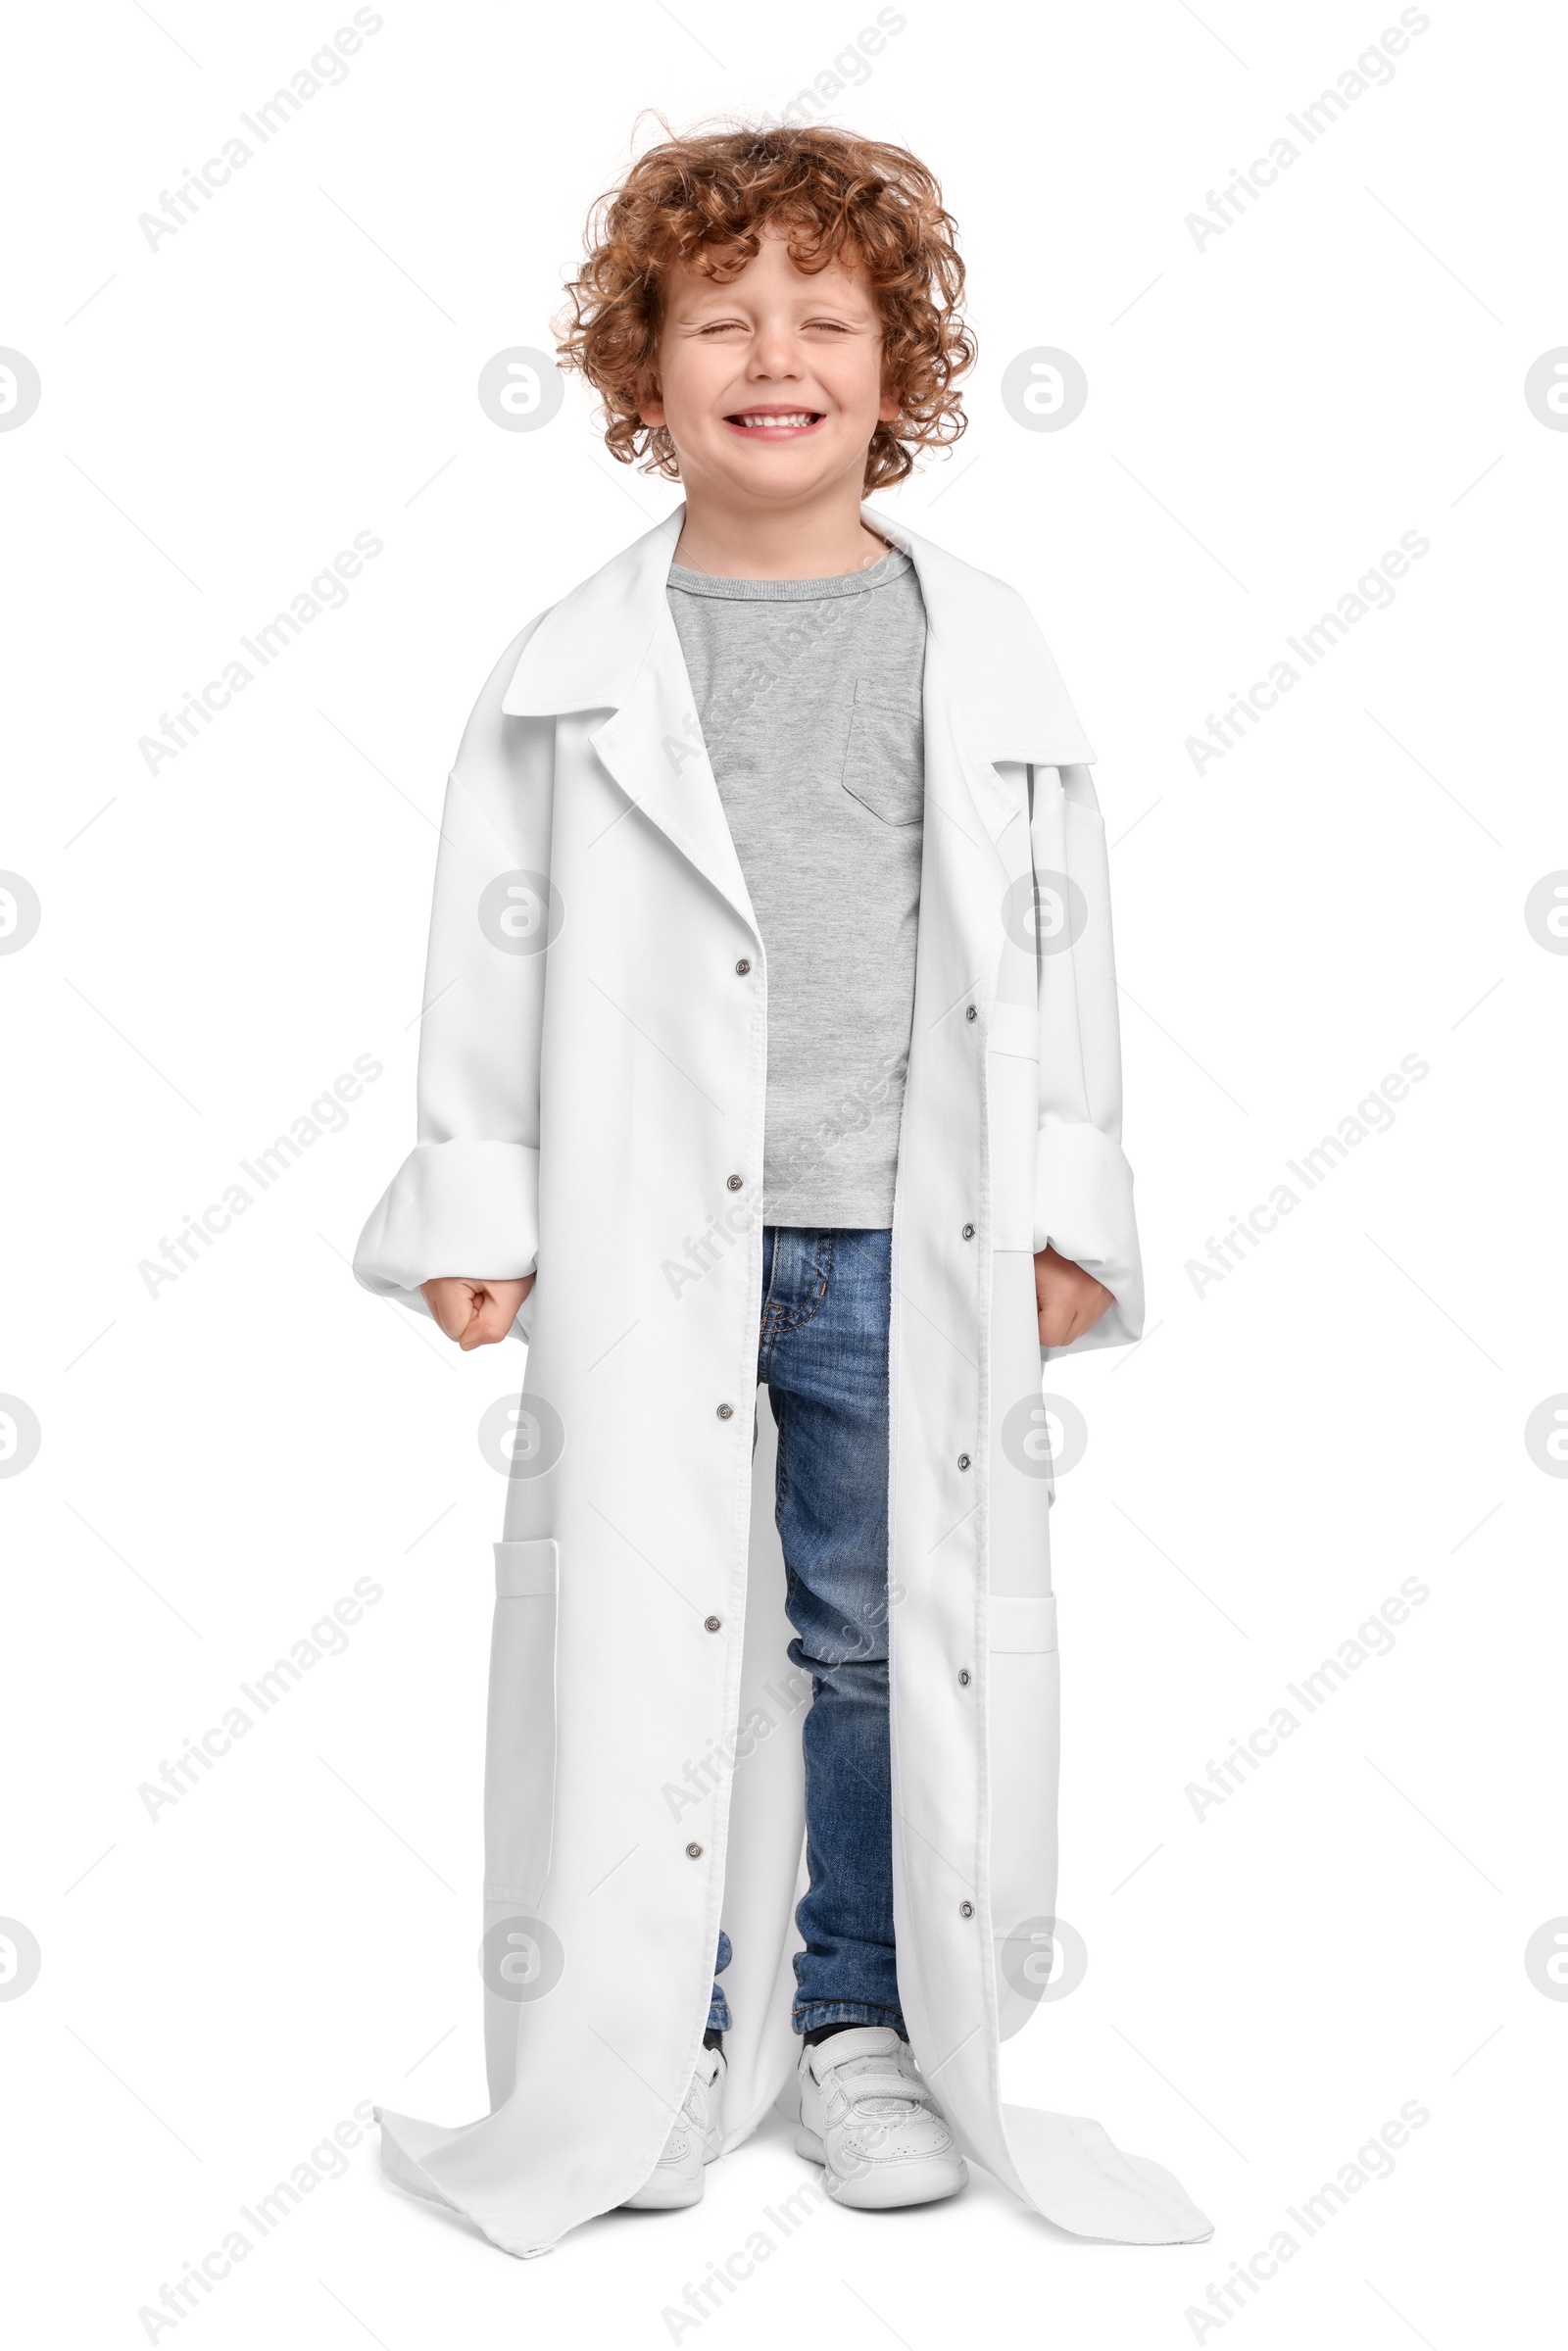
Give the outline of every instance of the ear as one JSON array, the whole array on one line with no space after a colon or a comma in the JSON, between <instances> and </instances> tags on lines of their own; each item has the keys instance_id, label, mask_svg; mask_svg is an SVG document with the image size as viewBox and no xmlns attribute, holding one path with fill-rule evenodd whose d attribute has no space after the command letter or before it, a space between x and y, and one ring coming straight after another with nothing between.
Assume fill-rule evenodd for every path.
<instances>
[{"instance_id":1,"label":"ear","mask_svg":"<svg viewBox=\"0 0 1568 2351\"><path fill-rule=\"evenodd\" d=\"M631 378L629 389L639 416L644 423L657 426L666 422L657 367L651 359L645 359Z\"/></svg>"}]
</instances>

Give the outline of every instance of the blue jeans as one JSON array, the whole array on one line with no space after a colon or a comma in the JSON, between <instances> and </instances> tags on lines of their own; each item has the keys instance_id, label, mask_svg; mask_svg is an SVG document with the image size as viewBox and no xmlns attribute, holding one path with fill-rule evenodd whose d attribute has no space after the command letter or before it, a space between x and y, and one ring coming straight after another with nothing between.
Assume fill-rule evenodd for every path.
<instances>
[{"instance_id":1,"label":"blue jeans","mask_svg":"<svg viewBox=\"0 0 1568 2351\"><path fill-rule=\"evenodd\" d=\"M808 1887L795 1914L806 1946L794 1959L797 1986L791 2020L800 2033L824 2025L888 2025L907 2038L899 1999L893 1919L887 1616L888 1356L891 1261L890 1231L767 1226L764 1241L758 1378L766 1382L779 1434L774 1509L786 1566L786 1609L795 1633L788 1657L811 1676L812 1697L803 1728ZM729 2007L715 1982L710 2025L726 2030ZM729 1961L728 1937L721 1937L718 1967Z\"/></svg>"}]
</instances>

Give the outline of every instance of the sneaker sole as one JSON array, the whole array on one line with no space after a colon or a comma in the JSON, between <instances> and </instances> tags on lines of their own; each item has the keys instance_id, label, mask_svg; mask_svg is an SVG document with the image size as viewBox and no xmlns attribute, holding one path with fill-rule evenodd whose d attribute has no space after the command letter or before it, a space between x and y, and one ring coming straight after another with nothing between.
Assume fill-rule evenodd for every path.
<instances>
[{"instance_id":1,"label":"sneaker sole","mask_svg":"<svg viewBox=\"0 0 1568 2351\"><path fill-rule=\"evenodd\" d=\"M843 2180L831 2170L821 2138L803 2124L797 2127L795 2145L798 2154L823 2167L825 2191L838 2203L851 2209L873 2210L898 2209L948 2198L967 2184L967 2168L962 2158L926 2158L910 2164L872 2169L855 2179Z\"/></svg>"},{"instance_id":2,"label":"sneaker sole","mask_svg":"<svg viewBox=\"0 0 1568 2351\"><path fill-rule=\"evenodd\" d=\"M663 2210L682 2208L701 2200L706 2182L700 2172L695 2180L677 2176L662 2180L656 2177L634 2195L624 2200L623 2209Z\"/></svg>"},{"instance_id":3,"label":"sneaker sole","mask_svg":"<svg viewBox=\"0 0 1568 2351\"><path fill-rule=\"evenodd\" d=\"M662 2210L683 2208L701 2200L706 2182L701 2173L694 2180L672 2174L662 2178L657 2174L635 2196L626 2200L621 2208ZM715 2131L709 2133L705 2142L704 2167L718 2159L721 2147L721 2132Z\"/></svg>"}]
</instances>

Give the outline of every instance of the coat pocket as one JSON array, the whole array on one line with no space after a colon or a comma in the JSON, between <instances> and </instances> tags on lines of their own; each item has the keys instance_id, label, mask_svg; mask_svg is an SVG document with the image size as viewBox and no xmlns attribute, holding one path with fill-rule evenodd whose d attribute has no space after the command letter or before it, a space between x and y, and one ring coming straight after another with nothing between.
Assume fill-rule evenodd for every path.
<instances>
[{"instance_id":1,"label":"coat pocket","mask_svg":"<svg viewBox=\"0 0 1568 2351\"><path fill-rule=\"evenodd\" d=\"M902 695L876 678L857 678L842 775L843 788L888 825L903 826L917 823L922 816L924 794L923 726L919 696Z\"/></svg>"},{"instance_id":2,"label":"coat pocket","mask_svg":"<svg viewBox=\"0 0 1568 2351\"><path fill-rule=\"evenodd\" d=\"M529 1915L537 1912L550 1867L555 1812L557 1738L557 1644L559 1547L554 1538L495 1543L496 1596L490 1661L485 1772L485 1899L514 1902Z\"/></svg>"},{"instance_id":3,"label":"coat pocket","mask_svg":"<svg viewBox=\"0 0 1568 2351\"><path fill-rule=\"evenodd\" d=\"M1051 1595L993 1595L989 1602L989 1739L991 1804L990 1888L1001 2033L1005 2038L1028 2021L1040 2001L1039 1965L1040 1939L1054 1929L1057 1866L1057 1788L1059 1762L1059 1668L1054 1598Z\"/></svg>"}]
</instances>

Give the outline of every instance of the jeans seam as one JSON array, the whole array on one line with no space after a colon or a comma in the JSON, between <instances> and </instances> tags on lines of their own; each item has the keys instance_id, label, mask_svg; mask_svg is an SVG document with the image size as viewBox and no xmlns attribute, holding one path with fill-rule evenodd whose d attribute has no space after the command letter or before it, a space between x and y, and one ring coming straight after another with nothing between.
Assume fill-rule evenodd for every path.
<instances>
[{"instance_id":1,"label":"jeans seam","mask_svg":"<svg viewBox=\"0 0 1568 2351\"><path fill-rule=\"evenodd\" d=\"M760 1362L759 1367L760 1378L766 1379L766 1367L773 1341L777 1334L777 1310L772 1307L773 1286L777 1279L779 1258L778 1238L775 1231L768 1268L768 1278L760 1305L759 1336Z\"/></svg>"},{"instance_id":2,"label":"jeans seam","mask_svg":"<svg viewBox=\"0 0 1568 2351\"><path fill-rule=\"evenodd\" d=\"M779 1251L776 1241L768 1292L762 1302L762 1329L767 1335L768 1347L778 1337L801 1329L813 1318L827 1297L831 1275L833 1251L833 1234L830 1229L819 1232L814 1272L820 1270L821 1279L813 1297L796 1313L773 1299L773 1287L777 1277Z\"/></svg>"},{"instance_id":3,"label":"jeans seam","mask_svg":"<svg viewBox=\"0 0 1568 2351\"><path fill-rule=\"evenodd\" d=\"M776 1426L777 1444L775 1471L775 1527L782 1533L783 1512L789 1490L786 1436L788 1412L787 1399L782 1394L775 1396L770 1383L769 1395L772 1401Z\"/></svg>"},{"instance_id":4,"label":"jeans seam","mask_svg":"<svg viewBox=\"0 0 1568 2351\"><path fill-rule=\"evenodd\" d=\"M833 1236L831 1231L819 1232L815 1270L821 1270L820 1285L799 1321L790 1327L798 1330L816 1315L827 1296L830 1285L833 1253Z\"/></svg>"}]
</instances>

